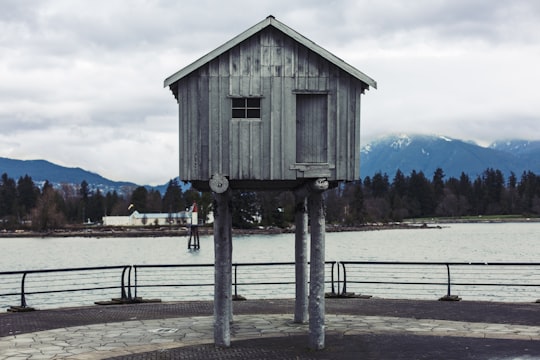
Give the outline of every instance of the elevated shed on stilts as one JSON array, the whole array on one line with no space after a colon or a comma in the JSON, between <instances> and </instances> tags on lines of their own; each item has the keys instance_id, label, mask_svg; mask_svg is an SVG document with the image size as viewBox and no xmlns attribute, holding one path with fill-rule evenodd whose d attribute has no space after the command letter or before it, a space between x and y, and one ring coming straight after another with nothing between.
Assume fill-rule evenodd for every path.
<instances>
[{"instance_id":1,"label":"elevated shed on stilts","mask_svg":"<svg viewBox=\"0 0 540 360\"><path fill-rule=\"evenodd\" d=\"M179 104L180 156L180 179L190 182L199 191L212 191L214 196L215 291L214 300L215 334L214 339L217 346L230 346L230 323L232 319L232 249L231 190L289 190L294 192L296 204L296 302L294 318L295 322L309 322L309 346L313 349L324 349L324 255L325 219L322 192L342 181L353 181L359 179L360 153L360 97L371 87L378 87L374 80L274 18L270 16L166 79L164 85L170 88ZM309 302L308 297L308 262L307 255L308 214L311 219L311 253L309 273Z\"/></svg>"}]
</instances>

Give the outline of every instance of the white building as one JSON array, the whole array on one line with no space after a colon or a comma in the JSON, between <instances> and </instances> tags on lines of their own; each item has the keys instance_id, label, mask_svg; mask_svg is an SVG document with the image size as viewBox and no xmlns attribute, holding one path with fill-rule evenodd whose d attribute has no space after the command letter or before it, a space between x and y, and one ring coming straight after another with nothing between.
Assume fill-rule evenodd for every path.
<instances>
[{"instance_id":1,"label":"white building","mask_svg":"<svg viewBox=\"0 0 540 360\"><path fill-rule=\"evenodd\" d=\"M103 216L103 225L108 226L134 226L157 225L161 225L165 226L170 225L187 225L191 224L192 214L196 214L189 211L184 211L176 213L139 213L138 211L134 211L130 216Z\"/></svg>"}]
</instances>

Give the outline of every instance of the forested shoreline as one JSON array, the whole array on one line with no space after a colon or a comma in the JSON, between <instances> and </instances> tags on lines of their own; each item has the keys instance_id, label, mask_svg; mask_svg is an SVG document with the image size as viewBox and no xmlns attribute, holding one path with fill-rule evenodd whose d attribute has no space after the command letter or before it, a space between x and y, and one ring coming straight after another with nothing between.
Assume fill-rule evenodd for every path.
<instances>
[{"instance_id":1,"label":"forested shoreline","mask_svg":"<svg viewBox=\"0 0 540 360\"><path fill-rule=\"evenodd\" d=\"M512 215L537 218L540 214L540 177L529 171L518 176L512 172L507 179L500 170L489 168L473 179L463 172L459 178L446 178L443 170L439 168L429 176L420 171L405 175L398 169L391 179L388 174L379 173L354 182L343 183L325 192L326 220L329 225L345 227L358 227L376 223L389 224L409 219L438 217L453 218L494 215ZM14 180L4 173L0 179L0 230L30 230L42 232L84 224L99 224L103 216L128 215L134 209L142 213L172 213L186 210L194 201L198 203L199 219L205 219L212 206L212 197L210 193L201 193L192 189L183 191L177 180L171 180L164 194L141 186L121 195L115 191L104 194L99 190L94 190L84 181L78 186L66 185L54 187L47 182L39 188L28 175ZM265 229L278 228L283 229L290 228L294 221L294 197L291 192L265 191L233 191L233 227L240 229L260 228Z\"/></svg>"}]
</instances>

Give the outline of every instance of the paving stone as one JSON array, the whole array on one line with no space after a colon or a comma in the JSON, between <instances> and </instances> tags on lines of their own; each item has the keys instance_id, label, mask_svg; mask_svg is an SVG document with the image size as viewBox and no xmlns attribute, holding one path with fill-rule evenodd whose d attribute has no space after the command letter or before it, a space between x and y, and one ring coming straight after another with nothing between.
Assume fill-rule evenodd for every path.
<instances>
[{"instance_id":1,"label":"paving stone","mask_svg":"<svg viewBox=\"0 0 540 360\"><path fill-rule=\"evenodd\" d=\"M212 315L179 317L179 312L161 314L167 318L145 318L144 314L128 304L128 308L116 307L116 312L121 313L126 309L126 316L120 321L112 321L121 317L113 311L104 310L111 317L101 324L84 323L79 326L71 326L30 333L0 337L0 359L29 358L34 355L49 358L93 359L106 356L110 353L148 352L148 359L165 359L167 354L176 354L175 349L197 343L207 345L191 348L195 355L200 349L200 355L212 349L214 320ZM357 309L365 307L357 304L372 304L367 302L340 300L346 302L327 302L340 313L326 315L325 322L327 337L339 342L334 347L328 346L329 350L346 347L345 339L354 337L364 347L358 351L371 349L370 344L364 339L375 338L385 343L391 339L403 342L403 348L408 349L408 341L416 341L427 346L443 340L452 344L496 344L489 341L500 340L512 347L520 354L540 356L539 342L540 338L540 327L533 321L540 308L529 306L497 306L495 311L485 318L497 318L502 309L508 309L507 324L470 321L475 315L462 309L463 304L455 304L452 310L460 314L461 318L447 319L441 318L425 319L426 313L433 314L432 308L448 309L448 305L434 304L417 308L417 314L423 318L388 316L397 312L382 309L383 316L375 314L359 314ZM287 344L286 339L303 339L300 348L306 349L309 325L293 323L291 313L271 313L274 309L284 309L282 301L272 301L271 306L256 308L251 304L239 305L245 312L236 315L230 329L233 343L245 338L252 342L265 340L267 344ZM282 348L264 348L260 351L268 351L279 358L289 350ZM154 316L158 316L161 305L143 307ZM249 346L239 349L243 355L254 354L258 351ZM90 319L97 309L90 309L84 312L84 319ZM30 314L28 318L49 319L45 314ZM11 318L9 323L3 321L4 315L0 315L0 325L18 323ZM477 312L492 305L470 306ZM6 330L2 328L0 332L4 334L21 330L14 328ZM403 353L414 354L419 349L412 347ZM161 347L168 350L162 353L155 352ZM408 302L409 307L416 308L416 303ZM163 304L163 309L169 309L170 305ZM223 354L237 353L226 350ZM393 302L384 302L387 306L391 306ZM438 359L445 356L431 356ZM294 355L299 358L312 358ZM516 326L508 324L515 321ZM259 315L255 310L264 312ZM319 358L316 352L313 358ZM401 301L399 309L403 308Z\"/></svg>"}]
</instances>

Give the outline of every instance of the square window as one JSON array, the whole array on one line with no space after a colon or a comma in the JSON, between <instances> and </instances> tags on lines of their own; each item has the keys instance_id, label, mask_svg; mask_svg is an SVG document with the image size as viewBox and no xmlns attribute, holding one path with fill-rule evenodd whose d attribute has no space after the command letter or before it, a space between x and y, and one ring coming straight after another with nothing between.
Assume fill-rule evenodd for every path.
<instances>
[{"instance_id":1,"label":"square window","mask_svg":"<svg viewBox=\"0 0 540 360\"><path fill-rule=\"evenodd\" d=\"M232 118L255 119L260 119L261 115L260 110L260 98L232 98Z\"/></svg>"}]
</instances>

